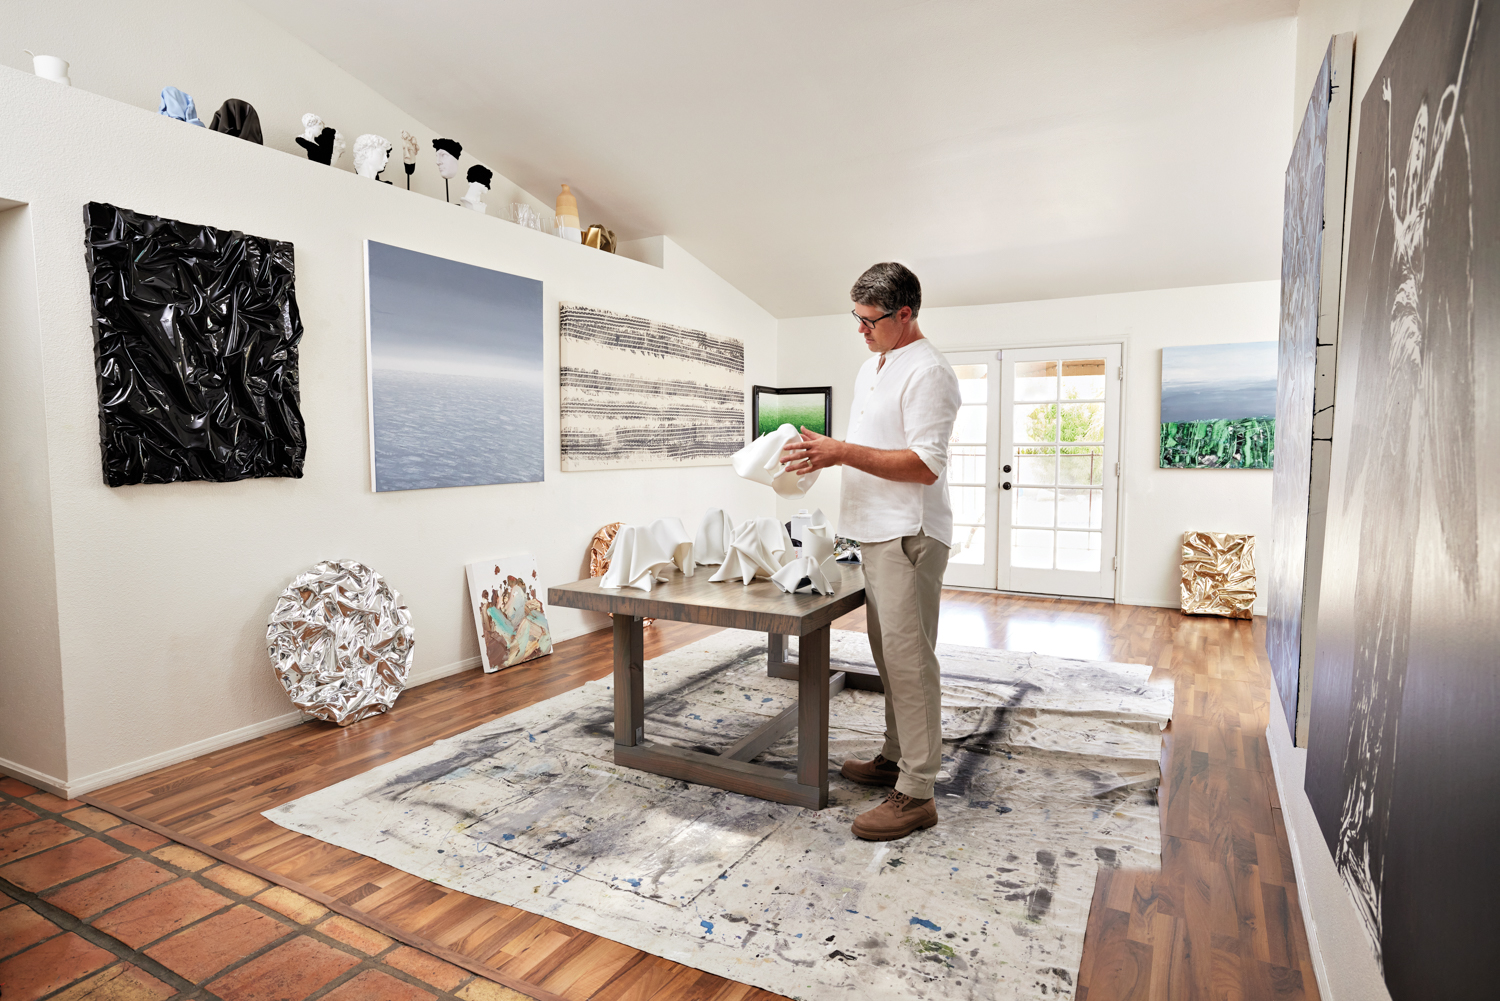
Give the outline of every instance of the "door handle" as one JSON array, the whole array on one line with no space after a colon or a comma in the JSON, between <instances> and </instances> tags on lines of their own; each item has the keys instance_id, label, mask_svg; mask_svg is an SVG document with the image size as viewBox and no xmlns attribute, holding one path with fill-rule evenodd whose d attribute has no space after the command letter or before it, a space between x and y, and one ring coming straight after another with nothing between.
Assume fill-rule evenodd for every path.
<instances>
[{"instance_id":1,"label":"door handle","mask_svg":"<svg viewBox=\"0 0 1500 1001\"><path fill-rule=\"evenodd\" d=\"M1012 484L1008 481L1002 483L1002 489L1007 490L1012 489Z\"/></svg>"},{"instance_id":2,"label":"door handle","mask_svg":"<svg viewBox=\"0 0 1500 1001\"><path fill-rule=\"evenodd\" d=\"M1002 471L1009 474L1012 470L1012 466L1010 464L1002 465Z\"/></svg>"}]
</instances>

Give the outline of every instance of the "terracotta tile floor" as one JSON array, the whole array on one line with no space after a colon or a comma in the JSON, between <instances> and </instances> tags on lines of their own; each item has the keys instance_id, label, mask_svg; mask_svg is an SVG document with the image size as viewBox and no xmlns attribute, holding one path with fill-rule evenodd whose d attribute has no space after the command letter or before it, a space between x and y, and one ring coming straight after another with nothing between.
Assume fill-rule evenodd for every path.
<instances>
[{"instance_id":1,"label":"terracotta tile floor","mask_svg":"<svg viewBox=\"0 0 1500 1001\"><path fill-rule=\"evenodd\" d=\"M12 778L0 778L0 998L4 1001L168 1001L172 999L218 999L225 1001L294 1001L317 998L332 1001L512 1001L525 996L392 939L296 893L87 805L57 798Z\"/></svg>"}]
</instances>

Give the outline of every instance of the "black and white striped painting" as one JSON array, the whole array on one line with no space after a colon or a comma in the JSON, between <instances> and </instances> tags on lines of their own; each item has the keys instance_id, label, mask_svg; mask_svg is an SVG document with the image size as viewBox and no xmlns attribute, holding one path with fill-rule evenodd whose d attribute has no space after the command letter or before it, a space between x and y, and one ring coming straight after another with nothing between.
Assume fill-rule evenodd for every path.
<instances>
[{"instance_id":1,"label":"black and white striped painting","mask_svg":"<svg viewBox=\"0 0 1500 1001\"><path fill-rule=\"evenodd\" d=\"M563 303L560 320L560 397L561 467L563 471L724 464L745 442L744 345L740 340L581 305Z\"/></svg>"}]
</instances>

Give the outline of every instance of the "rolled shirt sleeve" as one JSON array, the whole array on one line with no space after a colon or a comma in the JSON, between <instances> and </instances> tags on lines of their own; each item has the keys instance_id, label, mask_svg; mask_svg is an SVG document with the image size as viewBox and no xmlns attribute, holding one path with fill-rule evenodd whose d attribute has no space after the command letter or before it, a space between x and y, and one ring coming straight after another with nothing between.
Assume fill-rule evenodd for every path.
<instances>
[{"instance_id":1,"label":"rolled shirt sleeve","mask_svg":"<svg viewBox=\"0 0 1500 1001\"><path fill-rule=\"evenodd\" d=\"M919 456L935 477L942 477L948 463L948 449L961 399L957 378L949 366L929 368L914 375L903 392L902 405L908 447Z\"/></svg>"}]
</instances>

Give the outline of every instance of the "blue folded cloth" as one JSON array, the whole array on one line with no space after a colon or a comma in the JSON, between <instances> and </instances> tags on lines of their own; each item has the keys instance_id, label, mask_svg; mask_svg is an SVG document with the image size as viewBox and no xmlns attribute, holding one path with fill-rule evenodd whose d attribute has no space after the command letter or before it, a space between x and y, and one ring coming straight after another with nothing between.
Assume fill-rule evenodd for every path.
<instances>
[{"instance_id":1,"label":"blue folded cloth","mask_svg":"<svg viewBox=\"0 0 1500 1001\"><path fill-rule=\"evenodd\" d=\"M204 123L197 117L193 98L176 87L167 86L161 90L159 114L189 123L204 128Z\"/></svg>"}]
</instances>

